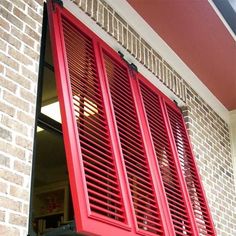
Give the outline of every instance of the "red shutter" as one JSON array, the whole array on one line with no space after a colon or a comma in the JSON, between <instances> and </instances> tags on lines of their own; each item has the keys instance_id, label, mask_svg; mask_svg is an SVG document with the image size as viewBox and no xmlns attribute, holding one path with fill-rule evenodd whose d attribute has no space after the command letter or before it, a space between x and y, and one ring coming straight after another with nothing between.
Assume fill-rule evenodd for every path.
<instances>
[{"instance_id":1,"label":"red shutter","mask_svg":"<svg viewBox=\"0 0 236 236\"><path fill-rule=\"evenodd\" d=\"M126 235L124 230L129 230L119 178L117 172L117 164L111 143L110 133L108 127L107 116L105 112L103 94L99 77L95 55L94 43L91 37L81 31L77 26L79 22L68 12L57 5L54 12L51 5L49 3L49 15L54 61L58 94L62 117L63 134L69 171L70 182L72 194L77 230L80 232L87 232L100 235Z\"/></svg>"},{"instance_id":2,"label":"red shutter","mask_svg":"<svg viewBox=\"0 0 236 236\"><path fill-rule=\"evenodd\" d=\"M147 117L155 151L156 156L161 174L168 203L176 235L195 235L194 232L195 232L194 227L191 222L191 212L188 211L187 200L183 193L185 188L182 186L179 172L177 164L172 150L169 136L167 130L167 128L163 113L163 108L159 94L157 91L153 90L144 83L140 81L140 87L144 105Z\"/></svg>"},{"instance_id":3,"label":"red shutter","mask_svg":"<svg viewBox=\"0 0 236 236\"><path fill-rule=\"evenodd\" d=\"M183 117L179 110L173 107L173 105L169 103L166 103L167 112L168 114L175 142L178 152L178 154L181 165L182 170L187 186L196 220L200 235L216 235L213 223L207 203L205 195L196 164L191 147L189 139L183 118Z\"/></svg>"},{"instance_id":4,"label":"red shutter","mask_svg":"<svg viewBox=\"0 0 236 236\"><path fill-rule=\"evenodd\" d=\"M180 113L169 100L164 97L158 90L144 79L139 84L134 76L128 70L128 66L107 46L96 36L65 9L49 1L48 10L57 88L62 118L62 124L75 216L77 231L105 236L164 235L198 235L193 212L199 227L200 235L215 235L214 229L193 157L185 127Z\"/></svg>"},{"instance_id":5,"label":"red shutter","mask_svg":"<svg viewBox=\"0 0 236 236\"><path fill-rule=\"evenodd\" d=\"M163 226L157 201L150 172L150 168L145 151L137 116L131 88L130 79L128 72L127 67L118 62L111 57L104 53L105 66L112 100L119 137L128 181L131 194L134 213L137 230L137 232L146 235L164 235Z\"/></svg>"}]
</instances>

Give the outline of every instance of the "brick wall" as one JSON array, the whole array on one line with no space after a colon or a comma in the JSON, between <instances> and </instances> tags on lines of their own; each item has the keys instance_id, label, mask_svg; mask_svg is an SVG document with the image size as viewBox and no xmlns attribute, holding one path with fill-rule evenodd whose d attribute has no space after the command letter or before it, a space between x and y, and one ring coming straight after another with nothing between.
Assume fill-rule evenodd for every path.
<instances>
[{"instance_id":1,"label":"brick wall","mask_svg":"<svg viewBox=\"0 0 236 236\"><path fill-rule=\"evenodd\" d=\"M99 25L130 53L161 81L167 87L181 99L186 105L183 109L183 113L185 118L200 172L217 232L219 236L229 236L236 235L236 198L232 157L231 153L229 127L199 95L184 80L168 63L165 59L154 50L145 40L142 35L140 35L123 19L119 15L116 11L103 0L70 0L93 19Z\"/></svg>"},{"instance_id":2,"label":"brick wall","mask_svg":"<svg viewBox=\"0 0 236 236\"><path fill-rule=\"evenodd\" d=\"M9 236L27 235L28 214L29 208L30 178L32 157L33 137L33 129L34 125L36 93L37 86L39 53L41 32L41 26L43 10L42 5L44 1L36 0L1 0L0 3L0 68L0 235Z\"/></svg>"},{"instance_id":3,"label":"brick wall","mask_svg":"<svg viewBox=\"0 0 236 236\"><path fill-rule=\"evenodd\" d=\"M229 127L205 102L188 86L186 94L186 107L183 108L183 112L188 129L193 145L194 151L197 161L204 186L209 204L213 217L214 222L219 236L231 236L236 234L236 201L235 186L233 168L233 161L231 153L230 138Z\"/></svg>"}]
</instances>

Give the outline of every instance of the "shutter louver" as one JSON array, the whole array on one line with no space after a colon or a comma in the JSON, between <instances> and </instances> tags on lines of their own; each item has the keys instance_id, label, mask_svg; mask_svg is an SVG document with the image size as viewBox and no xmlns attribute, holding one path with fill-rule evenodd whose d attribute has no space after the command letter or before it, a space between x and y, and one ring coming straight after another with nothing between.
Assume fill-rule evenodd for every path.
<instances>
[{"instance_id":1,"label":"shutter louver","mask_svg":"<svg viewBox=\"0 0 236 236\"><path fill-rule=\"evenodd\" d=\"M132 236L136 235L149 236L159 235L164 236L174 236L198 235L193 215L194 212L201 236L215 235L213 224L193 157L187 134L181 114L171 106L172 102L167 103L167 99L149 84L138 79L128 71L128 67L116 54L113 50L106 45L67 10L49 0L48 5L48 11L52 43L55 74L62 119L63 133L73 201L77 231L86 234L109 236ZM185 186L181 172L181 167L186 182ZM179 155L180 163L177 159L177 151ZM187 186L190 197L187 195ZM190 206L191 199L193 211Z\"/></svg>"},{"instance_id":2,"label":"shutter louver","mask_svg":"<svg viewBox=\"0 0 236 236\"><path fill-rule=\"evenodd\" d=\"M198 171L196 165L189 141L188 136L182 116L181 112L175 112L177 111L167 104L166 106L171 125L172 130L176 145L183 174L184 175L191 201L197 225L201 236L211 235L215 235L214 227L211 218L205 197L203 191L199 177Z\"/></svg>"},{"instance_id":3,"label":"shutter louver","mask_svg":"<svg viewBox=\"0 0 236 236\"><path fill-rule=\"evenodd\" d=\"M148 232L157 235L164 235L157 203L154 192L146 155L144 149L134 103L129 79L127 69L104 53L105 67L109 83L112 101L117 125L120 142L130 189L132 197L132 201L138 229L147 235Z\"/></svg>"},{"instance_id":4,"label":"shutter louver","mask_svg":"<svg viewBox=\"0 0 236 236\"><path fill-rule=\"evenodd\" d=\"M107 217L120 222L125 222L124 211L114 163L108 131L107 122L104 112L104 108L99 79L98 78L92 41L72 25L65 19L62 18L62 22L69 73L72 91L74 110L76 118L79 138L81 148L85 177L88 191L89 203L91 212Z\"/></svg>"},{"instance_id":5,"label":"shutter louver","mask_svg":"<svg viewBox=\"0 0 236 236\"><path fill-rule=\"evenodd\" d=\"M184 199L181 186L179 182L179 177L177 172L177 168L174 162L174 159L170 144L169 138L166 130L166 126L163 117L162 109L158 95L144 84L140 81L141 94L142 94L144 106L149 124L150 129L155 151L166 194L167 199L176 235L193 235L192 229Z\"/></svg>"}]
</instances>

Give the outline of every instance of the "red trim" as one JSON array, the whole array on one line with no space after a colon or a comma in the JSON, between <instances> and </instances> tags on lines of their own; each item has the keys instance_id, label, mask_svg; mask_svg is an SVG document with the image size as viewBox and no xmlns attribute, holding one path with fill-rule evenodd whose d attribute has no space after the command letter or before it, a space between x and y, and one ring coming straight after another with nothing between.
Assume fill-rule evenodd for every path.
<instances>
[{"instance_id":1,"label":"red trim","mask_svg":"<svg viewBox=\"0 0 236 236\"><path fill-rule=\"evenodd\" d=\"M174 143L174 139L173 139L170 126L169 121L167 118L167 116L164 103L163 104L163 100L165 100L173 106L176 111L179 111L179 108L167 97L152 84L139 74L138 77L139 81L141 81L156 94L158 95L160 102L161 110L165 125L168 136L171 149L173 153L173 158L175 165L176 166L181 188L184 198L185 205L187 209L188 213L188 218L189 218L191 222L191 226L194 235L199 235L194 218L193 212L191 206L191 205L187 191L186 183L185 183L183 175L181 170L180 163L178 159L178 154ZM168 208L169 212L171 211ZM150 133L150 129L149 127L149 131ZM147 121L147 116L146 119Z\"/></svg>"},{"instance_id":2,"label":"red trim","mask_svg":"<svg viewBox=\"0 0 236 236\"><path fill-rule=\"evenodd\" d=\"M184 197L185 201L192 227L194 235L199 235L199 234L195 219L191 204L191 203L187 190L186 182L185 182L183 174L181 170L181 167L180 162L178 158L178 154L174 139L173 134L171 130L171 127L169 119L168 118L167 119L168 115L164 101L165 101L165 98L162 98L162 106L163 116L166 124L168 135L170 138L170 142L172 150L174 154L174 157L175 163L177 167L178 174L181 186L182 186L182 190ZM177 107L172 101L172 107L178 112ZM166 100L170 103L170 99Z\"/></svg>"},{"instance_id":3,"label":"red trim","mask_svg":"<svg viewBox=\"0 0 236 236\"><path fill-rule=\"evenodd\" d=\"M50 33L52 42L52 47L54 63L56 82L61 113L62 119L63 139L64 137L65 148L68 166L71 189L73 201L74 209L79 209L80 214L85 214L87 211L87 203L85 198L81 198L82 195L86 194L86 186L84 180L84 176L82 173L83 162L78 163L77 155L81 155L79 144L76 133L76 126L75 117L72 115L74 111L73 112L72 95L70 89L69 77L67 63L66 55L64 46L63 37L61 26L61 17L60 19L61 8L56 5L54 6L50 0L47 5L48 7L48 14L50 29ZM76 214L75 218L76 224L78 228L82 228L84 224L83 219L85 217L80 217ZM83 192L83 194L77 194L80 188ZM55 7L55 11L54 12L53 7Z\"/></svg>"},{"instance_id":4,"label":"red trim","mask_svg":"<svg viewBox=\"0 0 236 236\"><path fill-rule=\"evenodd\" d=\"M117 128L115 127L114 112L112 107L111 98L109 91L109 87L107 81L107 77L105 72L104 61L103 61L101 48L98 44L94 43L95 53L95 57L97 58L97 62L98 74L100 79L103 96L104 102L104 106L106 111L108 123L113 151L116 158L115 157L117 171L119 178L121 189L123 199L125 208L126 209L126 216L128 227L131 228L131 223L132 219L130 214L127 214L127 212L131 212L132 211L130 203L130 198L129 194L130 192L127 188L128 184L127 183L127 179L125 173L121 150L119 144L118 146L119 142L117 135Z\"/></svg>"},{"instance_id":5,"label":"red trim","mask_svg":"<svg viewBox=\"0 0 236 236\"><path fill-rule=\"evenodd\" d=\"M198 179L197 184L200 185L201 194L203 195L203 202L204 206L203 207L207 209L207 217L209 217L209 220L210 226L206 226L209 227L210 231L214 231L212 232L214 233L209 235L217 235L216 232L214 225L212 216L208 204L206 195L198 168L195 157L194 156L192 145L190 139L185 123L184 118L182 114L180 109L168 99L163 99L163 101L165 105L165 109L167 117L169 117L169 115L167 111L166 104L176 111L175 112L181 117L181 122L182 126L184 129L184 131L183 131L187 138L187 145L189 145L190 151L190 157L193 164L192 168L194 168L194 177ZM173 132L171 131L175 148L178 156L178 150L177 152L175 141L173 136ZM195 217L194 214L193 209L194 208L190 207L193 215L192 220L195 221ZM189 202L191 205L191 201L189 197L188 196ZM169 124L171 128L170 121L169 123Z\"/></svg>"},{"instance_id":6,"label":"red trim","mask_svg":"<svg viewBox=\"0 0 236 236\"><path fill-rule=\"evenodd\" d=\"M84 166L81 157L82 156L80 144L77 132L77 126L75 118L73 102L70 81L70 77L67 62L64 39L62 29L61 20L61 16L68 18L73 24L77 24L78 19L72 16L69 12L57 5L56 4L54 10L51 1L48 4L48 12L51 38L53 43L52 44L53 55L55 67L55 75L62 119L62 123L63 135L68 166L71 190L75 215L75 219L78 232L86 232L109 236L111 231L114 236L123 235L130 235L129 228L131 227L126 224L120 223L116 221L106 217L102 218L97 214L91 214L89 206L88 194L84 171ZM129 231L121 230L122 228Z\"/></svg>"},{"instance_id":7,"label":"red trim","mask_svg":"<svg viewBox=\"0 0 236 236\"><path fill-rule=\"evenodd\" d=\"M156 159L156 155L154 149L153 142L151 137L149 125L147 121L147 117L144 108L144 106L140 89L139 80L133 78L131 81L131 85L133 90L134 98L136 105L137 112L138 116L143 137L144 143L148 158L149 162L149 166L154 185L155 189L156 196L160 207L160 211L164 225L165 236L166 235L175 235L173 224L172 220L171 222L170 211L167 201L163 183L158 165Z\"/></svg>"}]
</instances>

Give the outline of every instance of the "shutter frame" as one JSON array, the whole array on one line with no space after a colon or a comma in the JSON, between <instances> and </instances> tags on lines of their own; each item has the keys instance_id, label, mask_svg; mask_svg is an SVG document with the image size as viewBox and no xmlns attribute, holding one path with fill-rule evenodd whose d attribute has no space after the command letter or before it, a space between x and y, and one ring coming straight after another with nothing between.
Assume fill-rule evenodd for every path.
<instances>
[{"instance_id":1,"label":"shutter frame","mask_svg":"<svg viewBox=\"0 0 236 236\"><path fill-rule=\"evenodd\" d=\"M141 75L136 73L135 74L135 78L131 81L134 92L134 94L136 105L136 109L139 117L139 121L141 125L142 123L141 130L143 135L143 139L145 140L146 153L147 151L149 153L148 158L150 163L149 165L152 173L151 174L153 177L156 195L159 203L162 208L160 211L161 211L162 218L165 223L164 227L165 229L166 235L175 235L173 223L171 220L170 213L170 209L169 209L167 201L164 187L159 167L156 158L157 160L156 155L154 149L152 137L146 112L145 113L145 108L140 88L140 81ZM157 177L155 179L154 176L155 176Z\"/></svg>"},{"instance_id":2,"label":"shutter frame","mask_svg":"<svg viewBox=\"0 0 236 236\"><path fill-rule=\"evenodd\" d=\"M132 236L137 234L144 235L154 235L137 230L137 223L135 219L135 211L132 205L132 200L131 193L128 182L119 139L117 126L115 120L115 116L107 78L104 60L102 57L104 49L112 57L128 69L127 64L120 59L111 48L104 43L75 17L65 9L49 0L48 3L48 10L51 38L54 43L52 46L58 95L62 114L62 120L67 121L62 124L65 147L69 171L74 209L80 214L76 214L75 219L78 232L87 232L91 233L91 228L94 234L109 236L111 231L113 236ZM114 163L120 186L120 193L123 198L122 203L124 207L124 212L127 222L118 224L109 220L101 220L95 215L91 215L89 204L88 190L86 184L86 179L84 173L84 167L82 159L77 160L78 155L82 156L81 148L78 135L76 135L77 127L74 111L72 97L73 97L70 86L69 71L67 61L65 45L63 38L63 31L61 21L61 15L66 17L77 24L79 29L88 34L93 43L98 76L100 83L104 106L105 115L109 129L111 148L113 153L117 158ZM139 83L140 79L146 83L151 89L155 90L159 97L165 122L170 140L175 159L178 159L178 154L173 133L170 122L168 119L169 115L166 106L168 103L176 112L181 113L176 106L152 84L139 74L131 75L128 71L128 76L131 83L131 87L135 112L139 111L142 113L138 116L138 122L149 168L150 176L154 179L157 174L159 183L155 179L153 184L156 196L157 202L159 208L166 204L165 192L157 161L153 159L155 155L153 144L150 133L150 129L141 94ZM184 190L185 200L187 199L188 212L189 212L193 229L193 235L199 235L194 216L188 191L179 162L178 167L178 176L181 176L181 185ZM193 155L192 149L182 115L181 116L184 127L184 131L187 135L187 141L190 146L191 154L196 169L196 173L204 199L204 203L207 209L207 213L210 219L210 226L215 233L211 235L217 235L216 234L204 191ZM165 206L165 210L160 212L162 222L164 222L164 235L174 235L173 230L173 225L170 221L170 210ZM157 194L157 190L160 185L161 194ZM141 123L144 123L144 127L141 127ZM154 167L150 166L155 163ZM149 158L147 154L151 154ZM137 80L134 75L137 75ZM147 151L150 147L152 149Z\"/></svg>"},{"instance_id":3,"label":"shutter frame","mask_svg":"<svg viewBox=\"0 0 236 236\"><path fill-rule=\"evenodd\" d=\"M202 203L206 209L206 217L208 218L209 228L207 231L207 234L203 234L200 232L201 230L197 222L196 222L196 226L200 235L210 235L214 236L217 235L214 225L212 216L209 207L206 195L201 178L198 167L193 151L193 148L190 139L182 113L180 108L175 104L174 104L167 99L164 99L163 101L165 105L166 114L169 120L169 123L173 139L173 141L175 144L178 158L180 158L178 153L176 141L173 133L173 129L171 123L171 121L167 106L171 107L176 113L180 118L180 125L182 126L183 130L183 135L185 135L186 139L186 143L189 149L190 153L189 152L190 161L192 161L194 170L194 174L197 178L196 183L200 186L199 188L201 197L203 198L203 202ZM192 207L192 204L190 196L190 192L188 190L189 200ZM193 216L195 220L196 221L196 217L194 214L193 207L190 208L192 208ZM185 180L186 186L187 189L187 184Z\"/></svg>"},{"instance_id":4,"label":"shutter frame","mask_svg":"<svg viewBox=\"0 0 236 236\"><path fill-rule=\"evenodd\" d=\"M169 147L171 151L172 155L172 159L176 168L177 174L177 178L179 178L179 184L181 188L181 192L183 195L184 204L188 215L188 219L190 220L191 232L194 235L199 235L191 207L186 185L182 173L176 149L171 131L171 127L167 118L166 113L165 105L164 101L167 101L173 105L175 105L173 102L156 87L148 81L142 75L138 75L139 85L140 91L141 91L141 87L140 83L143 83L149 89L158 97L160 106L160 109L165 127L166 128L165 130L167 134L167 138L169 142ZM145 111L147 122L148 118L143 100L143 107ZM155 154L157 164L159 167L156 154ZM151 132L150 123L148 122L149 123L149 128L151 134ZM142 100L143 98L144 100L142 93L143 92L141 92ZM154 146L154 141L152 138L152 142ZM165 188L163 183L164 192L165 192ZM171 209L169 206L169 214Z\"/></svg>"},{"instance_id":5,"label":"shutter frame","mask_svg":"<svg viewBox=\"0 0 236 236\"><path fill-rule=\"evenodd\" d=\"M132 82L134 79L133 74L131 75L129 69L130 71L130 69L125 61L121 60L121 58L117 55L119 54L114 54L113 50L109 47L107 45L103 45L102 48L101 53L106 54L107 54L108 57L116 63L122 66L126 69L127 73L127 78L130 84L130 89L135 111L137 112L136 105L132 83ZM134 210L132 198L130 194L131 192L127 178L126 176L127 185L129 190L130 202L132 210L133 220L135 223L135 227L134 229L136 233L135 235L139 234L140 235L154 235L153 233L149 233L147 230L144 234L144 232L138 228L138 224L136 219L135 218L136 215ZM113 106L114 123L116 127L116 135L119 136L118 125L115 117L116 117L114 109L114 103ZM142 133L138 117L137 115L137 123L140 129L140 134ZM127 172L125 163L123 161L124 167L124 171L126 174L127 177ZM119 146L120 150L122 150L121 140L120 142L119 140ZM108 77L105 71L106 80L108 84ZM108 90L110 91L111 89L109 85L107 86L109 87ZM167 232L167 231L164 232L167 233L163 235L169 235ZM143 147L144 149L145 154L146 152L145 147ZM103 61L105 61L104 57L102 57L103 59ZM104 65L104 69L106 72L106 69ZM112 101L112 97L111 95L111 99ZM121 152L122 154L122 151L120 151Z\"/></svg>"},{"instance_id":6,"label":"shutter frame","mask_svg":"<svg viewBox=\"0 0 236 236\"><path fill-rule=\"evenodd\" d=\"M125 235L123 236L133 235L130 228L130 222L124 223L114 222L110 219L103 219L95 214L91 214L91 211L89 205L88 191L84 174L84 166L82 160L77 156L82 156L80 143L77 133L77 126L75 118L73 105L69 71L67 61L65 45L63 38L62 21L62 16L77 24L79 29L82 28L85 33L86 34L90 35L90 30L80 23L78 19L65 9L55 4L55 6L51 0L47 4L51 41L52 39L52 47L56 81L56 83L62 119L65 122L62 122L63 135L67 160L73 203L75 213L75 219L77 231L97 235L105 235L109 236L111 231L114 236Z\"/></svg>"}]
</instances>

